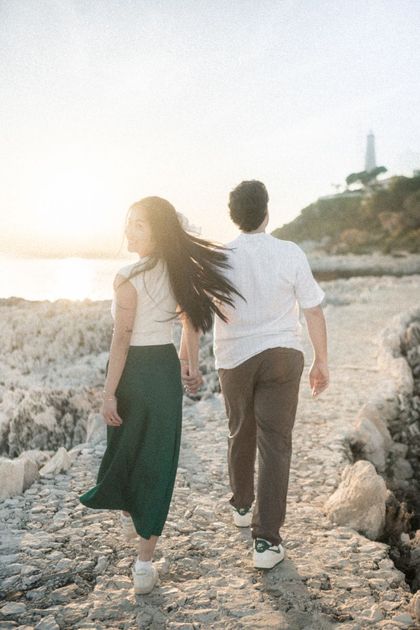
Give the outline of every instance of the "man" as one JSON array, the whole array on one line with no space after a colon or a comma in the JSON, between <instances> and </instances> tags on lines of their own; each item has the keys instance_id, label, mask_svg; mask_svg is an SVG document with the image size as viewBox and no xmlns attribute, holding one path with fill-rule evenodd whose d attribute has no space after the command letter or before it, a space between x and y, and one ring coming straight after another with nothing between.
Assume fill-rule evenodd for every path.
<instances>
[{"instance_id":1,"label":"man","mask_svg":"<svg viewBox=\"0 0 420 630\"><path fill-rule=\"evenodd\" d=\"M252 526L254 567L268 569L283 561L284 553L280 531L285 519L287 491L292 447L292 435L304 358L300 337L298 305L303 310L314 352L309 378L313 396L318 396L328 385L326 326L321 306L325 294L313 278L305 253L294 243L277 239L265 232L268 221L268 193L263 183L256 181L244 181L229 194L230 217L240 230L240 235L228 245L230 269L226 274L244 298L235 298L235 308L223 307L229 321L225 323L216 316L214 352L229 421L228 460L234 523L240 527ZM254 468L257 448L258 452L258 483L253 514L251 508L254 501Z\"/></svg>"}]
</instances>

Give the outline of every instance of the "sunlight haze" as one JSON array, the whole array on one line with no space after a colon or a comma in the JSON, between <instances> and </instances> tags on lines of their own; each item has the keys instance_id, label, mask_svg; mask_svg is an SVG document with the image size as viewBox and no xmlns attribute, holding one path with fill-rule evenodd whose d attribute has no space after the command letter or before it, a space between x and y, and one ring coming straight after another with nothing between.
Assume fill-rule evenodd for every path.
<instances>
[{"instance_id":1,"label":"sunlight haze","mask_svg":"<svg viewBox=\"0 0 420 630\"><path fill-rule=\"evenodd\" d=\"M207 237L228 242L236 233L227 214L227 193L243 179L262 179L270 193L271 230L295 218L301 209L322 195L334 193L333 184L342 184L349 173L363 168L366 135L371 128L376 135L378 164L384 164L391 173L409 174L420 165L420 89L418 85L420 6L418 2L385 0L365 2L301 1L144 1L0 0L0 123L1 219L0 250L17 254L116 255L120 249L127 206L145 195L163 195Z\"/></svg>"}]
</instances>

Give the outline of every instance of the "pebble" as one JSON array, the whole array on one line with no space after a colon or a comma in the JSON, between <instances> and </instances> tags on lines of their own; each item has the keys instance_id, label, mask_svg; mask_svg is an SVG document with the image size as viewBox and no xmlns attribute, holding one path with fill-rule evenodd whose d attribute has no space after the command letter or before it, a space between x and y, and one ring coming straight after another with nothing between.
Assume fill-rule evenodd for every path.
<instances>
[{"instance_id":1,"label":"pebble","mask_svg":"<svg viewBox=\"0 0 420 630\"><path fill-rule=\"evenodd\" d=\"M401 623L406 625L409 626L413 624L413 619L410 614L405 613L400 614L396 615L391 619L395 622Z\"/></svg>"},{"instance_id":2,"label":"pebble","mask_svg":"<svg viewBox=\"0 0 420 630\"><path fill-rule=\"evenodd\" d=\"M54 617L55 616L50 615L49 616L40 621L35 627L35 630L59 630L60 628Z\"/></svg>"},{"instance_id":3,"label":"pebble","mask_svg":"<svg viewBox=\"0 0 420 630\"><path fill-rule=\"evenodd\" d=\"M7 617L16 615L20 615L25 612L26 612L26 605L23 603L14 602L10 602L6 604L0 609L0 614Z\"/></svg>"},{"instance_id":4,"label":"pebble","mask_svg":"<svg viewBox=\"0 0 420 630\"><path fill-rule=\"evenodd\" d=\"M71 599L77 596L78 589L76 584L72 584L70 585L62 587L51 592L51 596L53 603L66 603Z\"/></svg>"}]
</instances>

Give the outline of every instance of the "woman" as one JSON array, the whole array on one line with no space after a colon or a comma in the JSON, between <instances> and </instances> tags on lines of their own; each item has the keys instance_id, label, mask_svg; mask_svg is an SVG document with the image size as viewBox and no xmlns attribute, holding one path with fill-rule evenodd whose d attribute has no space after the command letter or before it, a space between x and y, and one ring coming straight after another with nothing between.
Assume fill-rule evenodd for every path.
<instances>
[{"instance_id":1,"label":"woman","mask_svg":"<svg viewBox=\"0 0 420 630\"><path fill-rule=\"evenodd\" d=\"M125 538L138 538L138 555L132 571L135 593L149 593L159 578L152 561L155 546L164 526L172 496L179 454L182 410L182 378L188 390L195 393L201 383L198 362L199 331L210 330L213 312L224 318L219 308L220 303L232 304L232 294L237 292L220 271L227 267L226 256L222 249L185 231L173 206L167 200L157 197L147 197L132 205L129 211L126 233L129 251L139 254L139 261L120 270L114 281L114 298L112 307L114 327L104 391L102 413L107 425L107 446L99 468L96 486L80 496L80 501L90 508L122 510L121 525ZM172 340L172 323L177 315L183 320L179 360Z\"/></svg>"}]
</instances>

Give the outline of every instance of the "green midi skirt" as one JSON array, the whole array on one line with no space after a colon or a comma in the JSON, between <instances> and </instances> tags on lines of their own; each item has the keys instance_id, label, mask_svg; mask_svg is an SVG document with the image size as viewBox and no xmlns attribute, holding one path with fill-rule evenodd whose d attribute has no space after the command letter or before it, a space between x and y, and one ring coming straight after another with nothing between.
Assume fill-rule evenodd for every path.
<instances>
[{"instance_id":1,"label":"green midi skirt","mask_svg":"<svg viewBox=\"0 0 420 630\"><path fill-rule=\"evenodd\" d=\"M162 532L168 512L174 486L179 455L182 419L182 386L179 361L174 344L150 346L130 346L125 366L116 392L118 412L122 420L122 425L118 427L107 426L107 446L100 465L95 486L79 497L80 502L89 508L125 510L131 514L137 533L147 539L154 535L159 536Z\"/></svg>"}]
</instances>

